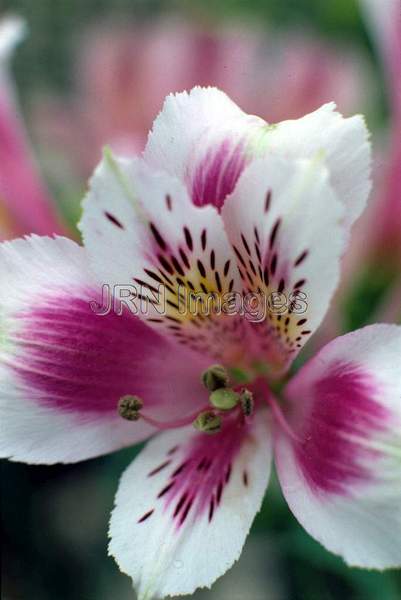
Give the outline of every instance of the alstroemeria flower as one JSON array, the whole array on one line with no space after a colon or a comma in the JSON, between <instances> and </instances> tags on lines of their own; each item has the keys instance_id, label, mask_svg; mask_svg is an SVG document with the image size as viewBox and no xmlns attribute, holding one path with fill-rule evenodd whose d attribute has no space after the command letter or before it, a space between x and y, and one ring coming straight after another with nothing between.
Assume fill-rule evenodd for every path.
<instances>
[{"instance_id":1,"label":"alstroemeria flower","mask_svg":"<svg viewBox=\"0 0 401 600\"><path fill-rule=\"evenodd\" d=\"M362 118L343 119L330 104L301 119L272 126L246 115L219 90L195 88L192 92L169 97L151 132L144 158L118 160L108 155L95 172L85 203L81 225L85 248L65 239L32 238L6 243L1 246L1 336L0 346L1 456L33 463L74 462L155 436L122 476L110 525L110 552L133 580L141 599L189 593L218 579L237 559L267 487L273 451L285 497L298 519L317 540L355 566L384 568L401 564L401 489L400 466L401 418L401 331L395 326L374 326L333 341L308 363L284 389L282 407L269 388L270 377L284 372L323 318L338 278L338 266L351 224L362 210L369 188L369 146ZM269 312L259 323L242 314L216 314L214 302L209 310L188 311L189 292L202 292L215 300L233 292L289 295L295 291L303 292L308 300L301 315L291 301L282 314ZM148 310L133 314L127 301L100 315L101 283L139 289L129 301L148 300ZM162 313L156 292L160 283L165 291L165 309ZM239 378L239 371L249 377L245 389Z\"/></svg>"},{"instance_id":2,"label":"alstroemeria flower","mask_svg":"<svg viewBox=\"0 0 401 600\"><path fill-rule=\"evenodd\" d=\"M31 233L46 234L56 233L60 234L64 232L55 214L50 197L34 163L25 134L20 115L17 109L17 103L8 74L9 61L15 47L24 35L25 25L22 19L15 17L8 17L0 20L0 239Z\"/></svg>"}]
</instances>

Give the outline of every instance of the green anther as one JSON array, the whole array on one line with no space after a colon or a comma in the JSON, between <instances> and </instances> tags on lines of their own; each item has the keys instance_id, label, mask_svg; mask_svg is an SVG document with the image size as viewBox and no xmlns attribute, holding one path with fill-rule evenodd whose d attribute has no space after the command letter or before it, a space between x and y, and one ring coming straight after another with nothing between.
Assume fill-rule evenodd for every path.
<instances>
[{"instance_id":1,"label":"green anther","mask_svg":"<svg viewBox=\"0 0 401 600\"><path fill-rule=\"evenodd\" d=\"M194 427L200 431L205 433L212 434L219 432L221 428L221 418L212 411L205 411L200 413L196 419L193 423Z\"/></svg>"},{"instance_id":2,"label":"green anther","mask_svg":"<svg viewBox=\"0 0 401 600\"><path fill-rule=\"evenodd\" d=\"M253 414L254 406L253 393L246 389L245 389L241 391L240 397L241 407L244 415L247 416L251 416L252 412Z\"/></svg>"},{"instance_id":3,"label":"green anther","mask_svg":"<svg viewBox=\"0 0 401 600\"><path fill-rule=\"evenodd\" d=\"M140 417L140 411L143 406L143 401L139 397L131 395L126 395L121 397L118 403L118 412L121 417L127 420L133 421L137 421Z\"/></svg>"},{"instance_id":4,"label":"green anther","mask_svg":"<svg viewBox=\"0 0 401 600\"><path fill-rule=\"evenodd\" d=\"M230 388L221 388L212 392L209 398L211 404L216 408L222 410L229 410L233 408L237 405L240 400L239 394Z\"/></svg>"},{"instance_id":5,"label":"green anther","mask_svg":"<svg viewBox=\"0 0 401 600\"><path fill-rule=\"evenodd\" d=\"M208 390L212 392L217 389L226 387L228 384L229 378L228 374L226 370L223 366L219 365L213 365L203 372L202 377L202 381L205 386Z\"/></svg>"}]
</instances>

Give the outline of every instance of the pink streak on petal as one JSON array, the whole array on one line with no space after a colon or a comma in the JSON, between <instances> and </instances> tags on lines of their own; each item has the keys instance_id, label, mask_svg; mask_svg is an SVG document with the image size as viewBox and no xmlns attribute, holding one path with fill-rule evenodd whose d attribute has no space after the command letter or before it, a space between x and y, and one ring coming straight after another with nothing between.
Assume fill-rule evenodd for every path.
<instances>
[{"instance_id":1,"label":"pink streak on petal","mask_svg":"<svg viewBox=\"0 0 401 600\"><path fill-rule=\"evenodd\" d=\"M202 360L188 350L179 349L164 339L136 317L126 312L121 317L114 312L102 317L89 309L89 299L95 296L83 293L80 297L59 296L41 300L41 306L18 316L19 325L18 343L22 349L15 361L14 368L36 401L63 411L77 411L83 414L94 411L104 416L115 412L119 398L126 394L136 394L143 398L147 413L172 419L190 412L207 401L206 392L201 384L199 375L205 366Z\"/></svg>"},{"instance_id":2,"label":"pink streak on petal","mask_svg":"<svg viewBox=\"0 0 401 600\"><path fill-rule=\"evenodd\" d=\"M316 383L312 391L312 405L305 410L301 436L304 440L302 445L294 445L295 452L304 475L311 487L324 492L347 495L350 485L371 478L368 468L362 465L362 459L374 460L378 453L361 446L356 439L369 440L371 433L384 429L388 415L386 410L374 399L380 392L371 377L353 365L345 364L336 364L328 375ZM308 404L308 398L299 398L299 403Z\"/></svg>"},{"instance_id":3,"label":"pink streak on petal","mask_svg":"<svg viewBox=\"0 0 401 600\"><path fill-rule=\"evenodd\" d=\"M207 204L211 204L220 210L226 197L232 192L246 164L246 160L245 156L243 143L234 142L226 138L219 146L214 147L207 151L201 162L197 167L192 182L192 199L195 205L200 206Z\"/></svg>"},{"instance_id":4,"label":"pink streak on petal","mask_svg":"<svg viewBox=\"0 0 401 600\"><path fill-rule=\"evenodd\" d=\"M239 452L242 444L251 429L248 425L238 426L238 420L233 418L225 421L219 434L209 435L202 433L195 435L181 463L173 472L166 486L160 491L165 498L165 508L172 508L172 516L176 521L177 527L181 526L193 506L197 517L207 513L210 522L214 513L218 508L224 495L224 489L230 480L233 463ZM166 494L162 493L167 488ZM243 484L248 485L249 481Z\"/></svg>"}]
</instances>

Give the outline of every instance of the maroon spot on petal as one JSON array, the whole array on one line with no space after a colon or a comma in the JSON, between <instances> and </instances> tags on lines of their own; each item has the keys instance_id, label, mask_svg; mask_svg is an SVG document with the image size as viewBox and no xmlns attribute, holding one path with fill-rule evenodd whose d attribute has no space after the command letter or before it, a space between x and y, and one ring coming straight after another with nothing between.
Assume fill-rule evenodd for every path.
<instances>
[{"instance_id":1,"label":"maroon spot on petal","mask_svg":"<svg viewBox=\"0 0 401 600\"><path fill-rule=\"evenodd\" d=\"M276 270L277 264L277 254L274 254L272 258L270 266L270 270L272 274L273 275L274 275Z\"/></svg>"},{"instance_id":2,"label":"maroon spot on petal","mask_svg":"<svg viewBox=\"0 0 401 600\"><path fill-rule=\"evenodd\" d=\"M186 275L185 274L182 268L182 267L177 259L173 254L171 257L171 261L174 267L178 273L182 276Z\"/></svg>"},{"instance_id":3,"label":"maroon spot on petal","mask_svg":"<svg viewBox=\"0 0 401 600\"><path fill-rule=\"evenodd\" d=\"M305 259L308 255L309 254L308 250L305 250L305 251L301 253L297 259L295 260L294 265L296 267L300 265Z\"/></svg>"},{"instance_id":4,"label":"maroon spot on petal","mask_svg":"<svg viewBox=\"0 0 401 600\"><path fill-rule=\"evenodd\" d=\"M249 246L245 237L241 232L241 239L244 247L248 255L252 254L250 252Z\"/></svg>"},{"instance_id":5,"label":"maroon spot on petal","mask_svg":"<svg viewBox=\"0 0 401 600\"><path fill-rule=\"evenodd\" d=\"M230 260L227 260L224 266L224 268L223 272L225 277L226 277L229 271L230 265Z\"/></svg>"},{"instance_id":6,"label":"maroon spot on petal","mask_svg":"<svg viewBox=\"0 0 401 600\"><path fill-rule=\"evenodd\" d=\"M180 498L177 504L176 505L173 516L174 518L178 515L184 504L186 500L188 495L188 491L185 491Z\"/></svg>"},{"instance_id":7,"label":"maroon spot on petal","mask_svg":"<svg viewBox=\"0 0 401 600\"><path fill-rule=\"evenodd\" d=\"M166 206L169 211L173 210L172 209L172 200L170 195L168 193L165 197Z\"/></svg>"},{"instance_id":8,"label":"maroon spot on petal","mask_svg":"<svg viewBox=\"0 0 401 600\"><path fill-rule=\"evenodd\" d=\"M210 265L212 270L216 269L215 268L215 252L216 251L212 250L210 256Z\"/></svg>"},{"instance_id":9,"label":"maroon spot on petal","mask_svg":"<svg viewBox=\"0 0 401 600\"><path fill-rule=\"evenodd\" d=\"M142 287L144 287L151 291L155 293L158 293L158 289L153 286L150 284L138 278L134 278L134 281L140 285Z\"/></svg>"},{"instance_id":10,"label":"maroon spot on petal","mask_svg":"<svg viewBox=\"0 0 401 600\"><path fill-rule=\"evenodd\" d=\"M145 273L149 274L147 275L149 276L156 281L161 284L163 283L163 281L158 275L151 271L147 269L144 269Z\"/></svg>"},{"instance_id":11,"label":"maroon spot on petal","mask_svg":"<svg viewBox=\"0 0 401 600\"><path fill-rule=\"evenodd\" d=\"M137 523L141 523L145 521L153 514L154 510L155 509L151 509L151 510L144 514L137 522Z\"/></svg>"},{"instance_id":12,"label":"maroon spot on petal","mask_svg":"<svg viewBox=\"0 0 401 600\"><path fill-rule=\"evenodd\" d=\"M198 259L197 264L200 275L205 278L206 276L206 271L204 266L201 260Z\"/></svg>"},{"instance_id":13,"label":"maroon spot on petal","mask_svg":"<svg viewBox=\"0 0 401 600\"><path fill-rule=\"evenodd\" d=\"M233 245L233 248L236 255L238 259L244 268L246 268L246 265L244 260L242 256L236 247L236 246Z\"/></svg>"},{"instance_id":14,"label":"maroon spot on petal","mask_svg":"<svg viewBox=\"0 0 401 600\"><path fill-rule=\"evenodd\" d=\"M182 525L185 521L193 504L193 498L191 498L187 503L181 516L179 524Z\"/></svg>"},{"instance_id":15,"label":"maroon spot on petal","mask_svg":"<svg viewBox=\"0 0 401 600\"><path fill-rule=\"evenodd\" d=\"M260 242L258 231L257 227L255 225L254 227L254 234L257 244L261 243Z\"/></svg>"},{"instance_id":16,"label":"maroon spot on petal","mask_svg":"<svg viewBox=\"0 0 401 600\"><path fill-rule=\"evenodd\" d=\"M158 259L163 268L171 275L175 274L174 273L174 269L167 260L164 256L159 254L158 257Z\"/></svg>"},{"instance_id":17,"label":"maroon spot on petal","mask_svg":"<svg viewBox=\"0 0 401 600\"><path fill-rule=\"evenodd\" d=\"M252 261L250 259L249 263L249 267L250 265L251 270L256 277L257 273L257 272L255 267Z\"/></svg>"},{"instance_id":18,"label":"maroon spot on petal","mask_svg":"<svg viewBox=\"0 0 401 600\"><path fill-rule=\"evenodd\" d=\"M270 190L268 190L265 197L264 210L265 213L267 213L270 207L271 203L272 195L272 191Z\"/></svg>"},{"instance_id":19,"label":"maroon spot on petal","mask_svg":"<svg viewBox=\"0 0 401 600\"><path fill-rule=\"evenodd\" d=\"M222 291L222 287L219 274L216 270L215 274L215 278L217 287L219 292L221 293Z\"/></svg>"},{"instance_id":20,"label":"maroon spot on petal","mask_svg":"<svg viewBox=\"0 0 401 600\"><path fill-rule=\"evenodd\" d=\"M193 249L193 242L191 234L188 228L186 227L183 228L186 243L189 250L192 251Z\"/></svg>"},{"instance_id":21,"label":"maroon spot on petal","mask_svg":"<svg viewBox=\"0 0 401 600\"><path fill-rule=\"evenodd\" d=\"M174 486L175 482L174 480L173 480L160 491L157 497L160 498L167 494L170 489Z\"/></svg>"},{"instance_id":22,"label":"maroon spot on petal","mask_svg":"<svg viewBox=\"0 0 401 600\"><path fill-rule=\"evenodd\" d=\"M167 247L165 242L163 238L157 228L153 223L150 223L149 226L155 240L160 248L164 251Z\"/></svg>"},{"instance_id":23,"label":"maroon spot on petal","mask_svg":"<svg viewBox=\"0 0 401 600\"><path fill-rule=\"evenodd\" d=\"M176 477L184 470L188 463L184 462L173 472L172 477Z\"/></svg>"},{"instance_id":24,"label":"maroon spot on petal","mask_svg":"<svg viewBox=\"0 0 401 600\"><path fill-rule=\"evenodd\" d=\"M279 284L278 289L278 293L282 293L284 289L285 285L285 282L283 278L281 278Z\"/></svg>"},{"instance_id":25,"label":"maroon spot on petal","mask_svg":"<svg viewBox=\"0 0 401 600\"><path fill-rule=\"evenodd\" d=\"M223 483L220 481L217 488L216 497L216 501L219 506L221 500L223 488Z\"/></svg>"},{"instance_id":26,"label":"maroon spot on petal","mask_svg":"<svg viewBox=\"0 0 401 600\"><path fill-rule=\"evenodd\" d=\"M214 511L214 498L212 497L210 501L209 508L209 510L208 519L210 523L213 517Z\"/></svg>"},{"instance_id":27,"label":"maroon spot on petal","mask_svg":"<svg viewBox=\"0 0 401 600\"><path fill-rule=\"evenodd\" d=\"M247 487L249 483L249 479L248 474L246 470L244 470L243 473L243 483L245 487Z\"/></svg>"},{"instance_id":28,"label":"maroon spot on petal","mask_svg":"<svg viewBox=\"0 0 401 600\"><path fill-rule=\"evenodd\" d=\"M109 221L116 226L121 229L124 229L124 227L122 223L112 214L107 211L104 211L104 214Z\"/></svg>"},{"instance_id":29,"label":"maroon spot on petal","mask_svg":"<svg viewBox=\"0 0 401 600\"><path fill-rule=\"evenodd\" d=\"M302 279L298 281L294 284L294 289L297 289L302 287L306 282L306 280L304 279Z\"/></svg>"},{"instance_id":30,"label":"maroon spot on petal","mask_svg":"<svg viewBox=\"0 0 401 600\"><path fill-rule=\"evenodd\" d=\"M148 473L148 477L149 477L153 476L161 471L168 466L171 462L171 460L167 460L157 467Z\"/></svg>"},{"instance_id":31,"label":"maroon spot on petal","mask_svg":"<svg viewBox=\"0 0 401 600\"><path fill-rule=\"evenodd\" d=\"M203 229L201 235L201 245L203 252L206 248L207 238L207 234L206 229Z\"/></svg>"},{"instance_id":32,"label":"maroon spot on petal","mask_svg":"<svg viewBox=\"0 0 401 600\"><path fill-rule=\"evenodd\" d=\"M300 326L307 322L307 319L305 318L300 319L297 323L297 326Z\"/></svg>"},{"instance_id":33,"label":"maroon spot on petal","mask_svg":"<svg viewBox=\"0 0 401 600\"><path fill-rule=\"evenodd\" d=\"M281 222L281 218L278 218L276 222L271 231L269 242L269 245L270 249L272 248L275 242L277 235Z\"/></svg>"}]
</instances>

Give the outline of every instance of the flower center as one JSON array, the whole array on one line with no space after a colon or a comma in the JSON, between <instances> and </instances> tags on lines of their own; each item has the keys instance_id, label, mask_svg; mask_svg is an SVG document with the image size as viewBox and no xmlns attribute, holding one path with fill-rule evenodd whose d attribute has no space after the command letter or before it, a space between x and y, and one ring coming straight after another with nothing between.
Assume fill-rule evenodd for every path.
<instances>
[{"instance_id":1,"label":"flower center","mask_svg":"<svg viewBox=\"0 0 401 600\"><path fill-rule=\"evenodd\" d=\"M183 418L170 421L159 421L148 415L143 411L144 403L142 399L134 395L123 395L118 402L118 413L122 418L132 421L142 420L159 430L167 430L192 425L199 431L208 434L215 434L220 432L226 420L237 422L238 426L248 424L255 414L255 400L259 402L263 400L267 402L276 423L290 438L297 442L301 441L293 431L284 414L279 404L272 393L267 382L263 377L259 377L246 388L240 385L229 387L229 376L225 368L220 365L213 365L201 375L202 382L210 392L209 403L195 412Z\"/></svg>"}]
</instances>

